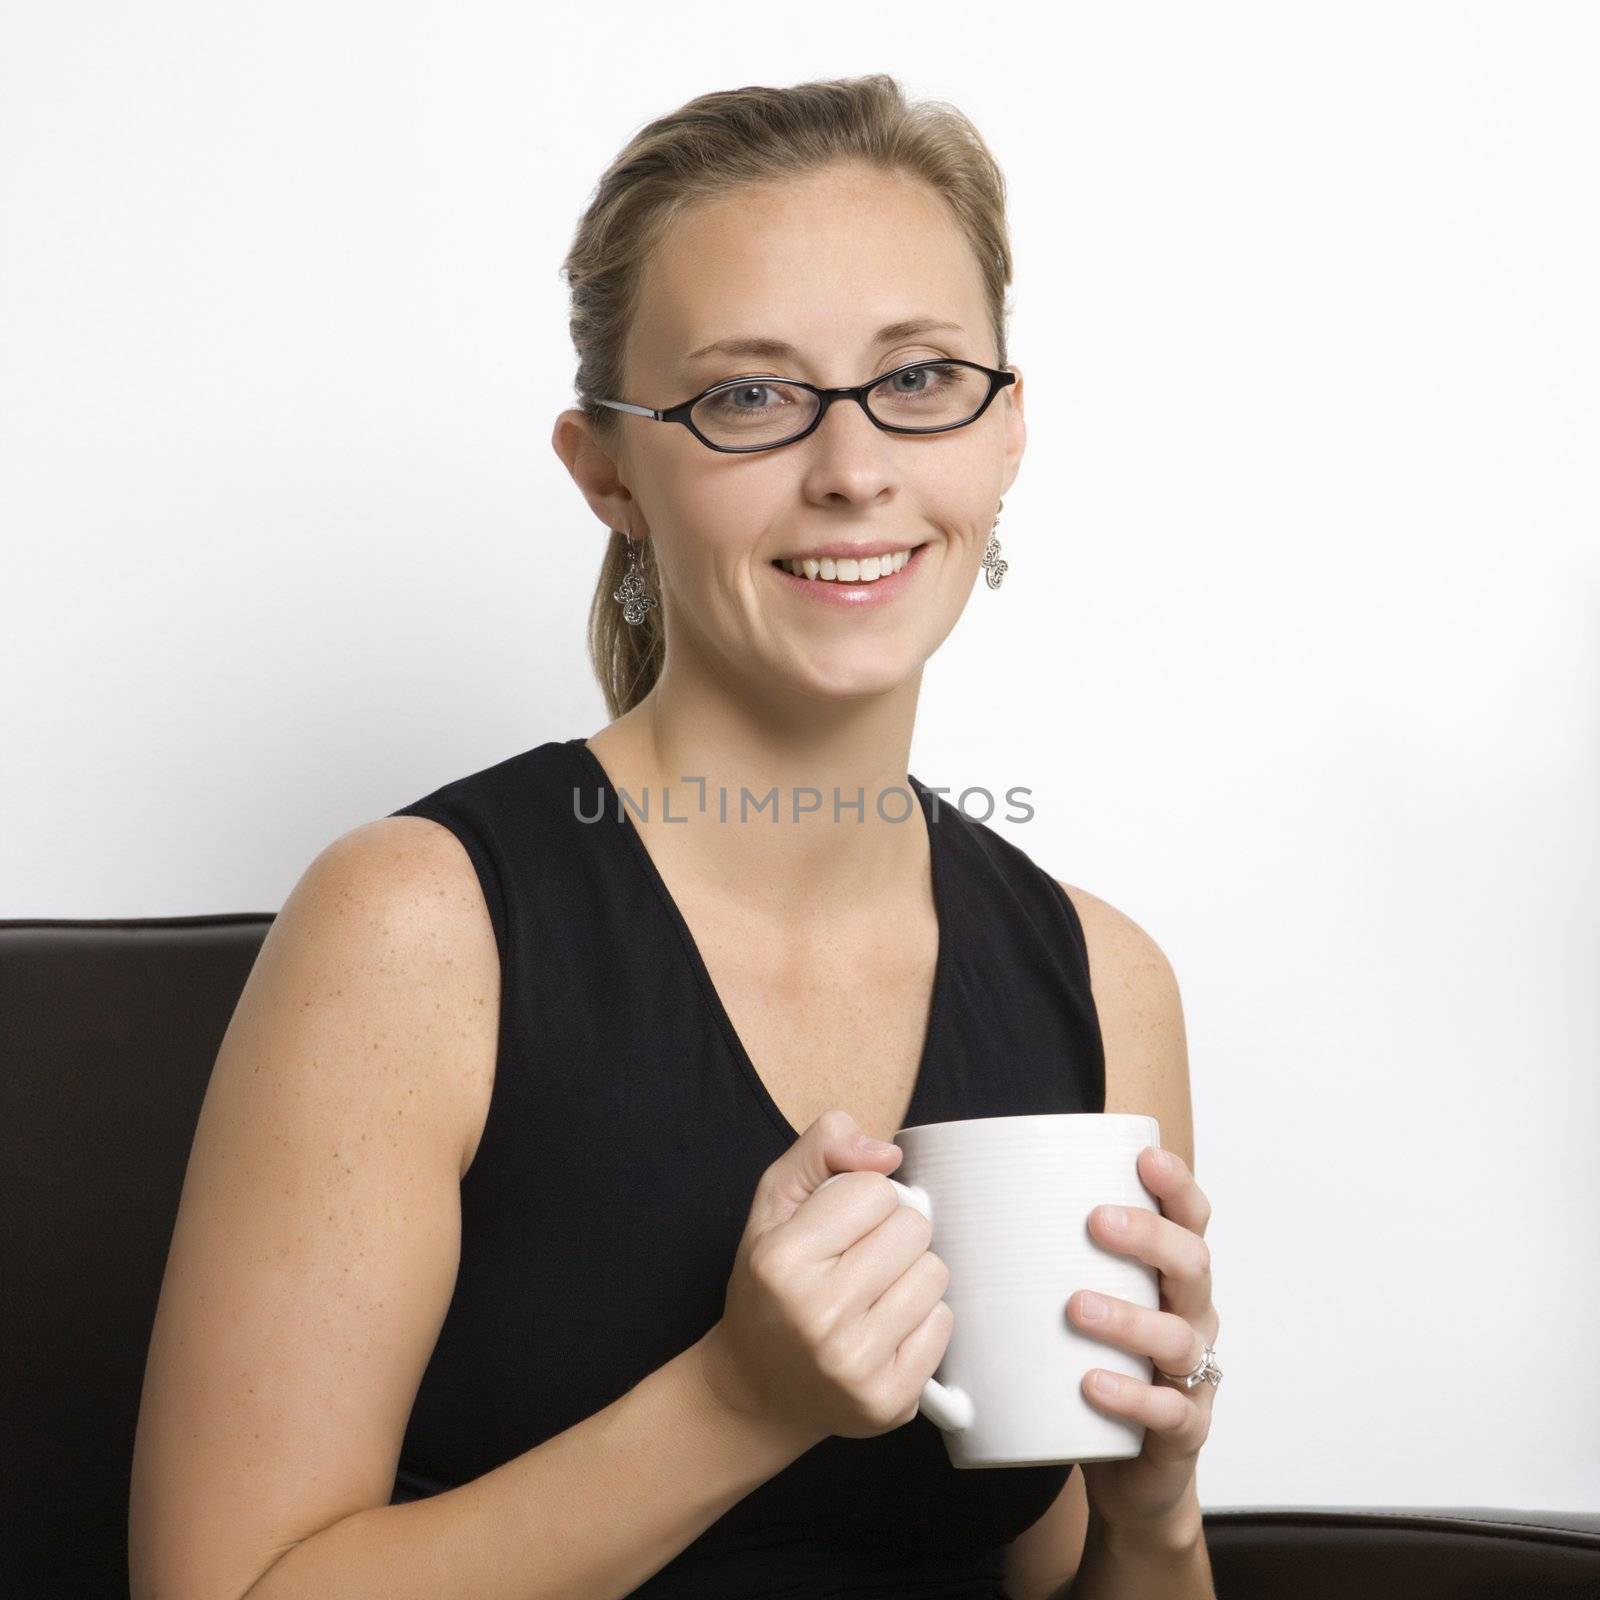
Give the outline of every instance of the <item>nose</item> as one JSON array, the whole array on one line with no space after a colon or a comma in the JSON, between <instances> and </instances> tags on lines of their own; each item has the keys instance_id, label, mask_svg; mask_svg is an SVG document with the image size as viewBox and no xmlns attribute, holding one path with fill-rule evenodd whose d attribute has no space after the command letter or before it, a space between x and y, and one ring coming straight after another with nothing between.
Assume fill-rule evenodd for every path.
<instances>
[{"instance_id":1,"label":"nose","mask_svg":"<svg viewBox=\"0 0 1600 1600\"><path fill-rule=\"evenodd\" d=\"M818 432L832 421L836 431L840 425L833 414L842 411L853 413L859 425L874 434L882 432L868 412L863 399L853 395L850 390L830 391L828 406L818 427ZM854 424L846 423L847 428Z\"/></svg>"}]
</instances>

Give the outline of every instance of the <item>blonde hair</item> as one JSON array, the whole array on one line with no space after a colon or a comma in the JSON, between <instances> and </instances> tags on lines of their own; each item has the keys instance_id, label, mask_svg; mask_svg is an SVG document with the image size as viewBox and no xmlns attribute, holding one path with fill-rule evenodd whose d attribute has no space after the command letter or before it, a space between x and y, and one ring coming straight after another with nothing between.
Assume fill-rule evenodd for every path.
<instances>
[{"instance_id":1,"label":"blonde hair","mask_svg":"<svg viewBox=\"0 0 1600 1600\"><path fill-rule=\"evenodd\" d=\"M973 123L952 104L934 100L908 102L896 80L885 73L777 87L753 86L704 94L642 127L620 151L595 187L561 269L570 289L569 329L578 359L575 384L578 403L600 439L616 442L623 415L597 403L600 398L636 398L622 393L624 352L646 260L673 223L693 204L749 185L809 174L837 163L859 163L921 179L942 196L977 256L1000 368L1006 363L1007 292L1013 270L1001 169ZM642 623L628 625L614 596L627 570L629 540L613 529L590 608L587 646L612 719L643 700L659 676L666 648L662 606L651 607ZM641 570L650 593L661 596L652 539L638 541Z\"/></svg>"}]
</instances>

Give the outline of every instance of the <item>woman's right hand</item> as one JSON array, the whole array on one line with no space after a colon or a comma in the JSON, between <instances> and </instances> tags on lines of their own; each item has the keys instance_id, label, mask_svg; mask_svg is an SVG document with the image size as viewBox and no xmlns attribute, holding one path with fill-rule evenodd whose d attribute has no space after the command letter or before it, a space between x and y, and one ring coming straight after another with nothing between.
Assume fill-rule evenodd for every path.
<instances>
[{"instance_id":1,"label":"woman's right hand","mask_svg":"<svg viewBox=\"0 0 1600 1600\"><path fill-rule=\"evenodd\" d=\"M922 1389L942 1359L954 1325L954 1311L942 1298L949 1281L948 1266L929 1249L932 1225L884 1180L904 1155L895 1145L875 1153L858 1145L859 1124L843 1109L822 1113L760 1178L726 1291L723 1316L702 1339L704 1369L714 1394L734 1411L819 1440L834 1434L861 1439L890 1431L916 1416ZM829 1176L852 1174L815 1194Z\"/></svg>"}]
</instances>

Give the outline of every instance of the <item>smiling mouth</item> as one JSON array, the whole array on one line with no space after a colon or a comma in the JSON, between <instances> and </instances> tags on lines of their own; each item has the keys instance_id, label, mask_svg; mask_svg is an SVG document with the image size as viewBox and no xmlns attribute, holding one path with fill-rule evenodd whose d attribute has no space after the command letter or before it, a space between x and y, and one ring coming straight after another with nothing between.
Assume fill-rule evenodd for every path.
<instances>
[{"instance_id":1,"label":"smiling mouth","mask_svg":"<svg viewBox=\"0 0 1600 1600\"><path fill-rule=\"evenodd\" d=\"M810 558L802 557L773 559L771 565L794 576L816 582L868 585L901 571L924 545L925 541L889 555L858 560L830 557Z\"/></svg>"}]
</instances>

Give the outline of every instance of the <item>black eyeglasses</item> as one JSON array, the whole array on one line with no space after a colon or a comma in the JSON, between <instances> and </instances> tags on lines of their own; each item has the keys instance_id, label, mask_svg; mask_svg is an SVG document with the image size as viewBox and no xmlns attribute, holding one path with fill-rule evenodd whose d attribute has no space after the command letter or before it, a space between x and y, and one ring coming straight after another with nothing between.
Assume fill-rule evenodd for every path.
<instances>
[{"instance_id":1,"label":"black eyeglasses","mask_svg":"<svg viewBox=\"0 0 1600 1600\"><path fill-rule=\"evenodd\" d=\"M798 380L761 375L728 379L673 407L658 410L608 398L597 404L659 421L682 423L705 445L716 451L738 453L765 450L796 442L814 432L835 400L856 400L876 427L898 434L933 434L966 426L981 416L1001 389L1015 382L1016 374L956 358L912 362L855 387L821 388ZM762 402L746 406L737 402L755 396Z\"/></svg>"}]
</instances>

